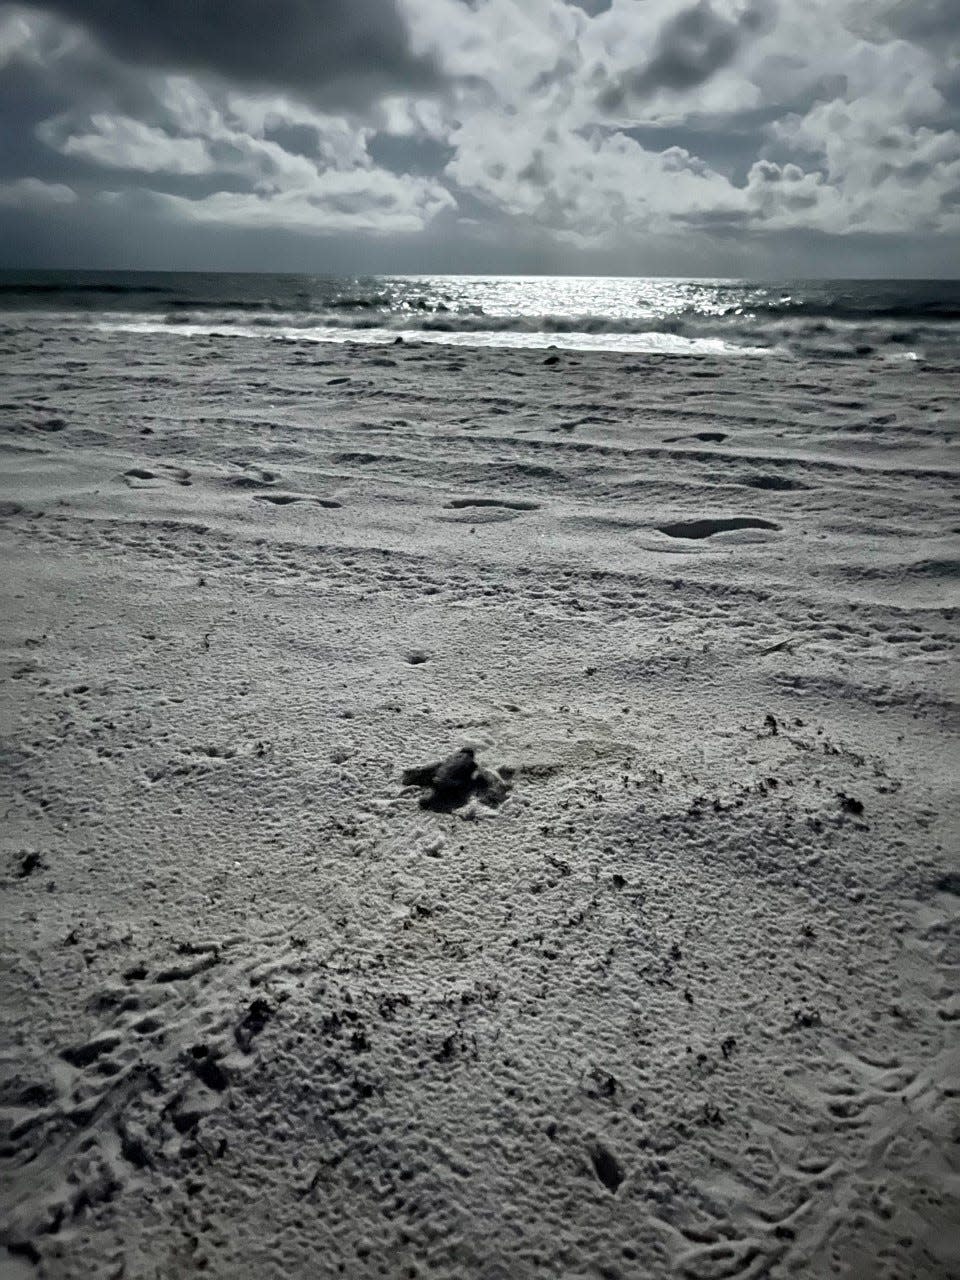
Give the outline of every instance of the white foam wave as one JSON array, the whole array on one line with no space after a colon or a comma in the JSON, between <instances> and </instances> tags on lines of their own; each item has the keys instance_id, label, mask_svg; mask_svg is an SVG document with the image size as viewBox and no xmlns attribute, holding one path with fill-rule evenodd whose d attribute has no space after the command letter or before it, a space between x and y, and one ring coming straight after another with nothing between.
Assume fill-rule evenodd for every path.
<instances>
[{"instance_id":1,"label":"white foam wave","mask_svg":"<svg viewBox=\"0 0 960 1280\"><path fill-rule=\"evenodd\" d=\"M371 345L390 345L399 337L410 343L424 343L446 346L545 350L551 348L585 351L710 356L765 356L778 351L774 348L738 344L716 337L690 337L653 330L627 333L564 332L560 333L539 330L479 329L467 331L452 329L321 328L286 325L272 327L180 321L174 325L151 318L126 318L97 322L92 326L96 331L203 337L238 338L320 344L353 342Z\"/></svg>"}]
</instances>

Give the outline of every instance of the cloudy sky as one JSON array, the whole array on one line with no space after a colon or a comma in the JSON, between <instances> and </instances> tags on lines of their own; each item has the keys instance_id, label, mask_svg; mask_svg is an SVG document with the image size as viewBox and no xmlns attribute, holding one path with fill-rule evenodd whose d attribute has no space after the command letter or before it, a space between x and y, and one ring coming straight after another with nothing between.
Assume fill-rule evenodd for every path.
<instances>
[{"instance_id":1,"label":"cloudy sky","mask_svg":"<svg viewBox=\"0 0 960 1280\"><path fill-rule=\"evenodd\" d=\"M359 271L610 271L624 273L960 276L960 0L200 0L33 0L0 7L0 261L4 265Z\"/></svg>"}]
</instances>

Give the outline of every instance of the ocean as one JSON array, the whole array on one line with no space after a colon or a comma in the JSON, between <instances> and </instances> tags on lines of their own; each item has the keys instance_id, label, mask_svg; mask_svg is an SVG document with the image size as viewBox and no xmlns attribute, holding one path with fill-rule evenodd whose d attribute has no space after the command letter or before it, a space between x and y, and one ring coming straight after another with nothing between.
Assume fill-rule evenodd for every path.
<instances>
[{"instance_id":1,"label":"ocean","mask_svg":"<svg viewBox=\"0 0 960 1280\"><path fill-rule=\"evenodd\" d=\"M0 323L9 329L92 328L99 331L216 335L251 340L389 343L397 339L472 347L547 348L695 355L759 356L772 353L827 359L944 357L960 350L960 281L856 280L753 282L744 280L596 277L398 276L338 277L315 275L46 271L0 271Z\"/></svg>"}]
</instances>

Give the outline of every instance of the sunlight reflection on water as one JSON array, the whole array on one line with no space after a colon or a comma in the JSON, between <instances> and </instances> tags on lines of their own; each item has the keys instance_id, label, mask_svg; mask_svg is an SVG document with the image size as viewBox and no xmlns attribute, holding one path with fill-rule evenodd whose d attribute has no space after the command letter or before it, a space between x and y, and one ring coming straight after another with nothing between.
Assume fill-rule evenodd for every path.
<instances>
[{"instance_id":1,"label":"sunlight reflection on water","mask_svg":"<svg viewBox=\"0 0 960 1280\"><path fill-rule=\"evenodd\" d=\"M294 341L388 343L397 339L462 346L548 348L667 354L735 355L788 354L820 359L903 358L911 352L955 355L960 324L960 284L948 281L783 281L770 284L737 280L606 277L428 276L343 277L306 275L184 273L0 272L0 310L9 321L40 330L60 325L156 334L213 335Z\"/></svg>"}]
</instances>

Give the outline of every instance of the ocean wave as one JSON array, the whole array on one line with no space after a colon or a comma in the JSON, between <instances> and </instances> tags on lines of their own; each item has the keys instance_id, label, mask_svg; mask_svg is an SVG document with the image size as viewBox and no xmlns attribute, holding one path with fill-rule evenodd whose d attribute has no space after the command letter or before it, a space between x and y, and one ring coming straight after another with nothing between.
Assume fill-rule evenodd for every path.
<instances>
[{"instance_id":1,"label":"ocean wave","mask_svg":"<svg viewBox=\"0 0 960 1280\"><path fill-rule=\"evenodd\" d=\"M870 306L851 304L838 301L824 303L804 301L792 302L788 304L762 301L753 303L748 307L734 307L726 314L747 316L752 313L758 317L799 317L818 318L823 320L862 321L902 320L911 321L921 320L953 323L960 320L960 308L955 305L917 302L907 305L882 305Z\"/></svg>"},{"instance_id":2,"label":"ocean wave","mask_svg":"<svg viewBox=\"0 0 960 1280\"><path fill-rule=\"evenodd\" d=\"M893 324L889 321L868 323L792 316L759 320L753 316L706 315L691 313L669 317L628 317L597 314L491 315L457 312L418 314L392 311L314 312L258 312L257 314L194 310L167 313L163 321L170 326L200 325L226 332L253 327L264 331L293 332L306 337L332 332L351 332L359 338L372 333L413 338L444 337L468 342L473 337L487 342L493 334L509 338L621 339L660 336L691 342L722 342L732 346L813 354L828 360L870 356L883 349L939 345L953 340L953 332L942 326Z\"/></svg>"},{"instance_id":3,"label":"ocean wave","mask_svg":"<svg viewBox=\"0 0 960 1280\"><path fill-rule=\"evenodd\" d=\"M342 315L332 312L304 312L276 311L251 318L247 313L234 315L227 309L206 310L194 307L167 314L165 322L172 325L190 322L242 327L251 323L263 328L370 329L390 329L399 332L420 331L429 333L482 332L564 334L641 334L651 332L668 334L711 333L737 330L757 336L756 326L724 318L695 315L670 317L627 317L598 314L491 315L476 311L415 314L405 311L379 311L374 314Z\"/></svg>"},{"instance_id":4,"label":"ocean wave","mask_svg":"<svg viewBox=\"0 0 960 1280\"><path fill-rule=\"evenodd\" d=\"M43 332L59 327L151 333L186 334L310 342L392 343L397 339L459 345L545 348L553 344L568 349L620 351L779 354L831 362L865 358L914 360L934 351L948 354L956 349L956 342L930 328L793 321L761 325L716 318L641 320L592 316L570 317L511 317L405 316L356 313L338 316L332 314L211 312L185 309L158 313L144 310L104 312L19 312L16 329Z\"/></svg>"},{"instance_id":5,"label":"ocean wave","mask_svg":"<svg viewBox=\"0 0 960 1280\"><path fill-rule=\"evenodd\" d=\"M149 284L129 285L112 282L79 282L71 284L32 281L18 282L0 282L0 298L14 299L18 296L29 297L48 296L66 303L71 295L102 295L106 297L119 297L129 295L152 294L170 294L174 292L173 287Z\"/></svg>"},{"instance_id":6,"label":"ocean wave","mask_svg":"<svg viewBox=\"0 0 960 1280\"><path fill-rule=\"evenodd\" d=\"M398 329L373 326L320 326L300 327L293 325L219 323L213 320L177 316L171 324L152 316L122 318L114 316L97 322L93 328L101 332L114 332L233 339L265 339L301 343L339 343L390 344L400 336L407 341L443 345L545 349L559 347L569 350L647 353L670 355L768 355L772 349L731 342L720 336L687 336L648 330L636 333L590 333L575 331L559 334L533 330L478 329L467 331L456 329Z\"/></svg>"}]
</instances>

